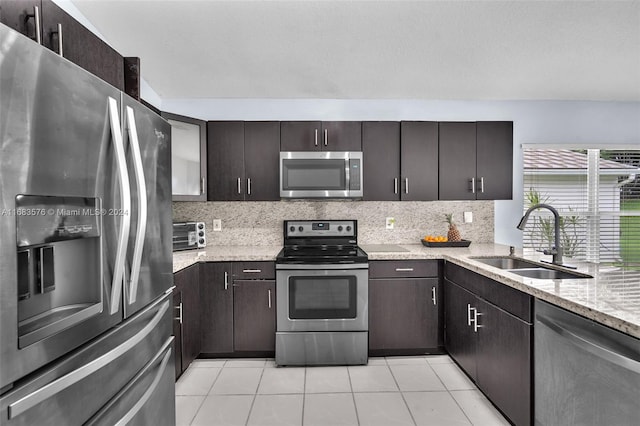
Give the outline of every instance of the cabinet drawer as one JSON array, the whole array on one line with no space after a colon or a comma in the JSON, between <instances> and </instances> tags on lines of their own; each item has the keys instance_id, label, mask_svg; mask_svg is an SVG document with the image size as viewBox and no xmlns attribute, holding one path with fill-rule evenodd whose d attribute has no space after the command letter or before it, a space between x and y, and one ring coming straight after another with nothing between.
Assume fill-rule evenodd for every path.
<instances>
[{"instance_id":1,"label":"cabinet drawer","mask_svg":"<svg viewBox=\"0 0 640 426\"><path fill-rule=\"evenodd\" d=\"M369 262L369 278L401 278L405 277L409 278L418 277L438 277L439 261L435 260L418 260L398 261L394 260L392 261L373 261Z\"/></svg>"},{"instance_id":2,"label":"cabinet drawer","mask_svg":"<svg viewBox=\"0 0 640 426\"><path fill-rule=\"evenodd\" d=\"M260 279L275 279L275 263L268 261L258 262L233 262L233 275L235 280Z\"/></svg>"}]
</instances>

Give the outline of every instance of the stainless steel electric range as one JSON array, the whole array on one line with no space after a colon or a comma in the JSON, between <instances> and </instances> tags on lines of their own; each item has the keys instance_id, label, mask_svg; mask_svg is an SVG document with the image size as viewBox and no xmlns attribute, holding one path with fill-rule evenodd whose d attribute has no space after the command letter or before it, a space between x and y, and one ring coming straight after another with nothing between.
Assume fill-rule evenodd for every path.
<instances>
[{"instance_id":1,"label":"stainless steel electric range","mask_svg":"<svg viewBox=\"0 0 640 426\"><path fill-rule=\"evenodd\" d=\"M366 364L368 359L368 255L357 244L357 220L321 220L317 221L284 221L284 247L276 259L277 324L275 359L277 365L349 365Z\"/></svg>"}]
</instances>

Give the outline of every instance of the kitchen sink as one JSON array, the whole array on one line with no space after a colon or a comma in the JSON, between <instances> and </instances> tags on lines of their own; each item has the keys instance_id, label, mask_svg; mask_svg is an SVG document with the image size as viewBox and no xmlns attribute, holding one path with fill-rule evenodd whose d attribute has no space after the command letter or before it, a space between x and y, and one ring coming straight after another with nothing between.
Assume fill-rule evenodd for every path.
<instances>
[{"instance_id":1,"label":"kitchen sink","mask_svg":"<svg viewBox=\"0 0 640 426\"><path fill-rule=\"evenodd\" d=\"M525 260L517 258L509 257L501 257L481 258L477 257L471 259L501 269L506 269L510 270L514 269L531 268L538 268L541 266L539 264Z\"/></svg>"},{"instance_id":2,"label":"kitchen sink","mask_svg":"<svg viewBox=\"0 0 640 426\"><path fill-rule=\"evenodd\" d=\"M592 278L591 276L577 272L560 270L550 268L535 262L513 257L472 257L471 259L506 271L518 275L529 278L538 279L571 279Z\"/></svg>"},{"instance_id":3,"label":"kitchen sink","mask_svg":"<svg viewBox=\"0 0 640 426\"><path fill-rule=\"evenodd\" d=\"M525 277L537 279L573 279L592 278L591 276L584 274L574 272L562 271L553 269L543 268L537 267L539 268L509 270L508 272L519 275Z\"/></svg>"}]
</instances>

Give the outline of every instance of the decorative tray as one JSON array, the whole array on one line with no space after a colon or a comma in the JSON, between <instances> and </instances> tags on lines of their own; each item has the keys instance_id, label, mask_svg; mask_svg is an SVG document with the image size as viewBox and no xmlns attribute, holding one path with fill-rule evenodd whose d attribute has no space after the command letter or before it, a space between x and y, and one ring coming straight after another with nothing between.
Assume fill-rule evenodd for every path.
<instances>
[{"instance_id":1,"label":"decorative tray","mask_svg":"<svg viewBox=\"0 0 640 426\"><path fill-rule=\"evenodd\" d=\"M455 242L432 242L426 241L423 239L421 239L422 244L427 247L467 247L471 244L471 240L463 240Z\"/></svg>"}]
</instances>

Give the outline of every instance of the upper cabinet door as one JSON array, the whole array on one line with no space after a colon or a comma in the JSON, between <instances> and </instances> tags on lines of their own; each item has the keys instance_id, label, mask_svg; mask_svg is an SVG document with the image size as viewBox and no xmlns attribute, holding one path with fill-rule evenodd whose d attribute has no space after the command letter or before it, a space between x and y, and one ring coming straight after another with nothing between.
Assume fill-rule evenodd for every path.
<instances>
[{"instance_id":1,"label":"upper cabinet door","mask_svg":"<svg viewBox=\"0 0 640 426\"><path fill-rule=\"evenodd\" d=\"M317 121L284 121L280 123L281 128L280 151L320 151L322 148L322 129L321 122Z\"/></svg>"},{"instance_id":2,"label":"upper cabinet door","mask_svg":"<svg viewBox=\"0 0 640 426\"><path fill-rule=\"evenodd\" d=\"M0 22L30 38L36 41L36 23L35 10L38 9L40 14L39 21L41 16L41 0L0 0ZM42 28L41 24L39 30L41 35Z\"/></svg>"},{"instance_id":3,"label":"upper cabinet door","mask_svg":"<svg viewBox=\"0 0 640 426\"><path fill-rule=\"evenodd\" d=\"M401 122L400 132L401 136L401 200L426 201L438 199L438 122L410 122Z\"/></svg>"},{"instance_id":4,"label":"upper cabinet door","mask_svg":"<svg viewBox=\"0 0 640 426\"><path fill-rule=\"evenodd\" d=\"M324 121L322 124L322 135L321 142L322 150L327 151L362 151L362 138L361 121Z\"/></svg>"},{"instance_id":5,"label":"upper cabinet door","mask_svg":"<svg viewBox=\"0 0 640 426\"><path fill-rule=\"evenodd\" d=\"M476 162L477 168L476 172L477 186L476 196L478 200L512 199L513 173L513 121L504 121L500 122L477 122L477 134L476 141L477 153Z\"/></svg>"},{"instance_id":6,"label":"upper cabinet door","mask_svg":"<svg viewBox=\"0 0 640 426\"><path fill-rule=\"evenodd\" d=\"M328 122L310 121L283 121L281 124L281 138L280 151L362 151L362 133L360 121L332 121Z\"/></svg>"},{"instance_id":7,"label":"upper cabinet door","mask_svg":"<svg viewBox=\"0 0 640 426\"><path fill-rule=\"evenodd\" d=\"M398 201L400 196L400 122L362 122L363 176L363 200L368 201Z\"/></svg>"},{"instance_id":8,"label":"upper cabinet door","mask_svg":"<svg viewBox=\"0 0 640 426\"><path fill-rule=\"evenodd\" d=\"M50 0L42 0L42 23L43 29L42 42L45 46L107 82L120 90L124 90L124 60L121 55ZM62 54L60 50L60 42L62 38Z\"/></svg>"},{"instance_id":9,"label":"upper cabinet door","mask_svg":"<svg viewBox=\"0 0 640 426\"><path fill-rule=\"evenodd\" d=\"M207 184L206 122L188 117L167 113L162 113L163 118L167 120L171 126L172 166L172 201L207 201Z\"/></svg>"},{"instance_id":10,"label":"upper cabinet door","mask_svg":"<svg viewBox=\"0 0 640 426\"><path fill-rule=\"evenodd\" d=\"M245 188L245 201L280 201L279 182L280 122L245 122L244 137L244 146Z\"/></svg>"},{"instance_id":11,"label":"upper cabinet door","mask_svg":"<svg viewBox=\"0 0 640 426\"><path fill-rule=\"evenodd\" d=\"M440 122L439 127L439 200L475 200L477 187L476 176L476 122Z\"/></svg>"},{"instance_id":12,"label":"upper cabinet door","mask_svg":"<svg viewBox=\"0 0 640 426\"><path fill-rule=\"evenodd\" d=\"M229 201L244 200L245 183L244 178L244 121L209 121L207 125L207 148L208 170L208 201Z\"/></svg>"}]
</instances>

